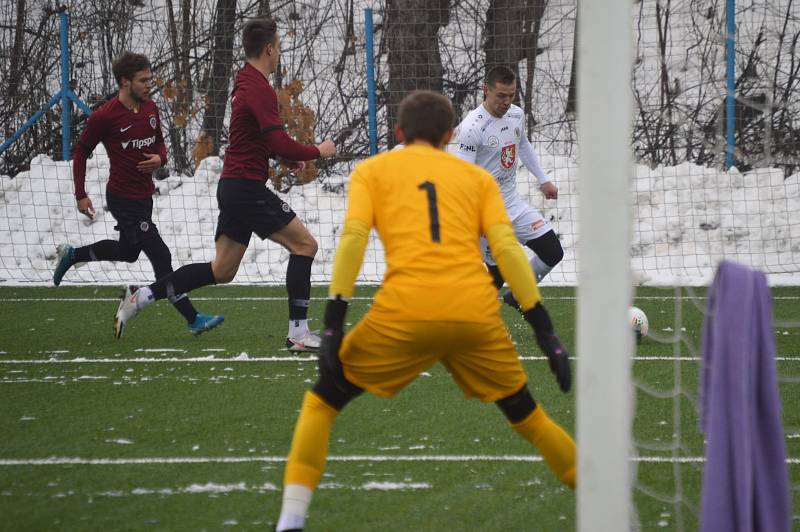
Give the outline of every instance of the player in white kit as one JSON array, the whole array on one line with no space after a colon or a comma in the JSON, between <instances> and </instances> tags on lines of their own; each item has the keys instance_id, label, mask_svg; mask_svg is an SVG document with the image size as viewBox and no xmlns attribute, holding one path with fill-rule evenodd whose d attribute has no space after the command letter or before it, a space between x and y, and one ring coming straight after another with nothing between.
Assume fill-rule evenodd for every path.
<instances>
[{"instance_id":1,"label":"player in white kit","mask_svg":"<svg viewBox=\"0 0 800 532\"><path fill-rule=\"evenodd\" d=\"M512 104L516 91L516 76L512 70L503 66L491 68L486 77L484 87L485 101L466 116L457 128L454 142L456 155L462 159L477 164L491 173L499 184L507 212L512 223L519 242L535 252L531 264L538 282L563 259L563 249L550 223L518 193L516 183L517 158L538 180L545 199L558 199L558 188L542 169L537 154L525 135L524 113L519 107ZM504 282L486 241L482 238L484 258L499 290ZM516 302L509 291L503 299L516 308Z\"/></svg>"}]
</instances>

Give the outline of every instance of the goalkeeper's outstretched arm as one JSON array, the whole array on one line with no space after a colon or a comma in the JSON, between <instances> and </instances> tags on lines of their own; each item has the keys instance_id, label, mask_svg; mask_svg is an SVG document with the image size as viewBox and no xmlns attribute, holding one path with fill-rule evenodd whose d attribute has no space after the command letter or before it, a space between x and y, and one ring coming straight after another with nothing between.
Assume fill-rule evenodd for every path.
<instances>
[{"instance_id":1,"label":"goalkeeper's outstretched arm","mask_svg":"<svg viewBox=\"0 0 800 532\"><path fill-rule=\"evenodd\" d=\"M490 226L486 234L490 247L502 274L520 305L524 317L534 329L537 343L548 359L549 365L562 391L567 393L571 386L571 370L569 360L569 354L556 334L548 313L541 301L541 296L532 270L523 251L518 242L510 225L503 223Z\"/></svg>"}]
</instances>

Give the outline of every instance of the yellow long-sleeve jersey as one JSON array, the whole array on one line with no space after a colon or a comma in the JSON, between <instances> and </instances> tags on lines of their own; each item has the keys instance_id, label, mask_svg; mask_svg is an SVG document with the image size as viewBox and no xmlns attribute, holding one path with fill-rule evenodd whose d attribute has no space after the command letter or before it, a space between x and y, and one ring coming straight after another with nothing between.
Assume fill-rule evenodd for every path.
<instances>
[{"instance_id":1,"label":"yellow long-sleeve jersey","mask_svg":"<svg viewBox=\"0 0 800 532\"><path fill-rule=\"evenodd\" d=\"M403 149L377 155L358 165L351 176L344 230L335 259L330 294L334 296L351 297L371 228L375 228L384 245L388 270L370 312L382 318L401 321L434 321L489 322L497 319L499 304L496 290L483 263L479 242L480 235L485 233L502 274L511 287L523 309L532 308L541 298L530 266L514 235L496 182L487 171L431 146L413 144Z\"/></svg>"}]
</instances>

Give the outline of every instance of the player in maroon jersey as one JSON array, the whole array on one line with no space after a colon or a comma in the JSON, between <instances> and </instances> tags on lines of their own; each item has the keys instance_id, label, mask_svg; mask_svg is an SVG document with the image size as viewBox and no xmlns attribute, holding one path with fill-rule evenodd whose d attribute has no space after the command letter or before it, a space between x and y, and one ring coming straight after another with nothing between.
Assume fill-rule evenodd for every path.
<instances>
[{"instance_id":1,"label":"player in maroon jersey","mask_svg":"<svg viewBox=\"0 0 800 532\"><path fill-rule=\"evenodd\" d=\"M92 202L85 192L86 161L98 143L103 142L110 161L110 170L106 193L108 208L116 220L119 240L102 240L87 246L75 248L68 244L60 244L53 280L58 287L65 273L75 264L93 261L117 261L134 262L143 251L150 261L157 280L172 272L171 254L152 220L152 196L155 189L151 174L168 161L157 107L150 97L152 75L149 60L143 55L126 52L113 63L113 71L120 88L118 94L92 113L73 152L73 174L78 211L93 219L95 214ZM170 301L186 320L191 333L198 334L211 329L223 321L223 316L199 315L184 292L169 295ZM115 326L115 337L120 338L123 328Z\"/></svg>"},{"instance_id":2,"label":"player in maroon jersey","mask_svg":"<svg viewBox=\"0 0 800 532\"><path fill-rule=\"evenodd\" d=\"M315 146L299 144L288 136L278 113L277 95L267 79L279 65L280 43L275 20L263 18L249 21L244 27L242 41L246 59L246 65L237 73L231 99L230 143L225 152L223 171L216 191L220 211L215 238L216 252L213 262L186 265L148 287L130 288L120 304L115 320L123 323L131 319L146 305L171 293L183 293L202 286L229 282L234 278L253 233L262 239L269 239L283 246L290 252L286 281L289 309L289 327L286 344L291 351L317 350L321 339L307 328L307 314L310 296L311 265L317 250L317 242L289 206L266 186L270 158L281 158L291 166L301 168L304 162L335 155L336 147L330 139Z\"/></svg>"}]
</instances>

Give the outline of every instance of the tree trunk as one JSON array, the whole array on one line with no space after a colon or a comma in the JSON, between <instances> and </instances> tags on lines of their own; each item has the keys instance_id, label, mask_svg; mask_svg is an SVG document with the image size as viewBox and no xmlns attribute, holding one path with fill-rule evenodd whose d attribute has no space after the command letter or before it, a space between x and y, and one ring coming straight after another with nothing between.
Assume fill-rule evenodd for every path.
<instances>
[{"instance_id":1,"label":"tree trunk","mask_svg":"<svg viewBox=\"0 0 800 532\"><path fill-rule=\"evenodd\" d=\"M180 152L175 151L174 162L176 170L180 173L192 172L193 168L187 154L190 142L189 142L185 128L194 115L192 108L193 96L193 89L190 60L191 20L191 0L183 0L181 7L181 39L180 56L176 63L177 96L176 107L176 123L181 132ZM182 119L177 120L178 114ZM176 47L176 56L178 52Z\"/></svg>"},{"instance_id":2,"label":"tree trunk","mask_svg":"<svg viewBox=\"0 0 800 532\"><path fill-rule=\"evenodd\" d=\"M2 118L4 123L3 130L3 137L7 138L12 135L17 124L8 118L15 115L12 111L18 109L17 94L22 75L21 68L24 50L24 42L25 20L26 11L25 0L17 0L17 4L15 16L14 37L13 46L11 52L10 63L8 73L8 84L7 88L3 87L4 83L0 83L0 90L6 89L6 97L1 99L3 106ZM8 158L11 152L6 152L3 158Z\"/></svg>"},{"instance_id":3,"label":"tree trunk","mask_svg":"<svg viewBox=\"0 0 800 532\"><path fill-rule=\"evenodd\" d=\"M532 86L539 29L547 0L491 0L487 13L484 34L484 49L486 56L485 72L496 66L506 66L512 69L517 76L518 87L522 88L522 81L519 77L519 62L528 57L528 75L525 80L526 100L530 102L528 94ZM519 91L514 100L514 104L520 104Z\"/></svg>"},{"instance_id":4,"label":"tree trunk","mask_svg":"<svg viewBox=\"0 0 800 532\"><path fill-rule=\"evenodd\" d=\"M192 13L191 0L183 0L181 10L182 23L181 36L181 80L185 82L184 88L185 98L187 109L191 104L193 91L191 71L190 53L192 33L191 30L191 23Z\"/></svg>"},{"instance_id":5,"label":"tree trunk","mask_svg":"<svg viewBox=\"0 0 800 532\"><path fill-rule=\"evenodd\" d=\"M11 53L9 74L8 97L8 103L13 107L15 102L19 84L21 77L20 66L20 62L23 56L24 33L25 25L26 4L24 0L17 0L14 41Z\"/></svg>"},{"instance_id":6,"label":"tree trunk","mask_svg":"<svg viewBox=\"0 0 800 532\"><path fill-rule=\"evenodd\" d=\"M577 72L578 50L578 35L579 13L576 13L576 16L573 35L573 51L571 63L570 78L568 90L567 102L565 112L568 115L574 115L577 110Z\"/></svg>"},{"instance_id":7,"label":"tree trunk","mask_svg":"<svg viewBox=\"0 0 800 532\"><path fill-rule=\"evenodd\" d=\"M176 79L178 78L180 69L178 49L177 38L177 30L174 12L174 9L172 0L166 0L166 4L168 21L168 29L171 47L172 49L172 57L175 74L174 73Z\"/></svg>"},{"instance_id":8,"label":"tree trunk","mask_svg":"<svg viewBox=\"0 0 800 532\"><path fill-rule=\"evenodd\" d=\"M526 78L524 94L524 106L527 126L526 130L529 137L532 128L535 124L533 113L533 83L538 52L538 39L541 26L541 22L547 5L547 0L527 0L528 4L526 11L526 17L524 27L527 34L525 41L526 53Z\"/></svg>"},{"instance_id":9,"label":"tree trunk","mask_svg":"<svg viewBox=\"0 0 800 532\"><path fill-rule=\"evenodd\" d=\"M172 61L174 70L173 79L174 86L171 82L166 86L172 86L173 90L164 91L165 98L170 104L173 119L169 123L168 133L172 154L172 161L176 171L182 173L191 172L192 169L186 154L186 134L185 127L188 121L188 107L183 88L185 84L182 75L181 50L178 46L178 33L172 0L166 0L168 26L172 55Z\"/></svg>"},{"instance_id":10,"label":"tree trunk","mask_svg":"<svg viewBox=\"0 0 800 532\"><path fill-rule=\"evenodd\" d=\"M272 13L271 9L270 0L258 0L257 17L272 17ZM283 87L283 68L280 56L279 61L274 74L274 87L276 91Z\"/></svg>"},{"instance_id":11,"label":"tree trunk","mask_svg":"<svg viewBox=\"0 0 800 532\"><path fill-rule=\"evenodd\" d=\"M195 165L205 156L214 155L219 155L222 136L224 128L224 120L228 102L233 52L233 33L236 5L236 0L217 0L214 28L214 48L212 54L212 66L207 97L207 103L200 138L195 148Z\"/></svg>"},{"instance_id":12,"label":"tree trunk","mask_svg":"<svg viewBox=\"0 0 800 532\"><path fill-rule=\"evenodd\" d=\"M525 48L521 43L525 42L526 0L490 0L490 4L487 12L484 35L484 49L486 56L486 72L496 66L506 66L510 68L518 75L518 62L525 57Z\"/></svg>"},{"instance_id":13,"label":"tree trunk","mask_svg":"<svg viewBox=\"0 0 800 532\"><path fill-rule=\"evenodd\" d=\"M439 51L438 30L449 23L449 0L388 0L388 11L385 27L387 32L389 72L388 123L391 131L395 128L399 103L408 93L418 89L441 91L443 87L443 67ZM392 146L396 143L393 136L390 132L388 144Z\"/></svg>"}]
</instances>

